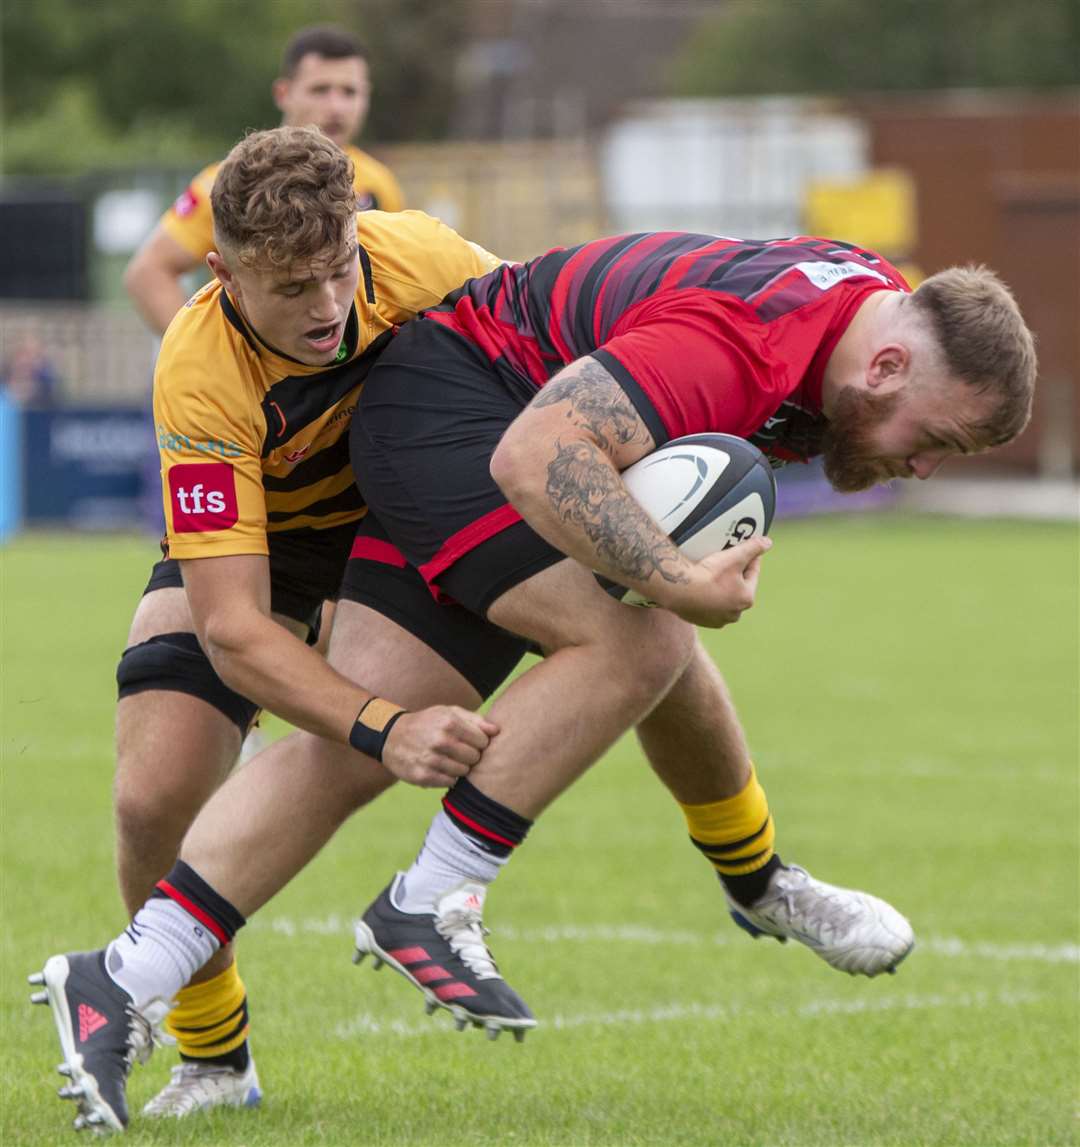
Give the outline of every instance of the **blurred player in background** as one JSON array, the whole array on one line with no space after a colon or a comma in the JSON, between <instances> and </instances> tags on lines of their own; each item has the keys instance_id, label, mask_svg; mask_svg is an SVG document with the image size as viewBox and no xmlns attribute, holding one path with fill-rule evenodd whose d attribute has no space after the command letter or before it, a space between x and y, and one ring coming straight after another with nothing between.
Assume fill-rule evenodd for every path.
<instances>
[{"instance_id":1,"label":"blurred player in background","mask_svg":"<svg viewBox=\"0 0 1080 1147\"><path fill-rule=\"evenodd\" d=\"M1026 422L1035 370L1030 337L1008 292L985 271L947 271L910 296L896 272L873 254L819 240L759 245L673 234L608 240L491 273L406 330L371 374L363 400L376 425L354 431L363 477L393 525L394 541L373 520L357 532L330 662L401 701L469 706L500 682L532 639L550 655L500 697L471 747L480 764L467 766L461 753L427 764L395 744L419 715L325 677L275 692L271 675L288 680L268 636L260 652L233 618L235 568L209 569L187 588L205 645L229 677L321 737L301 736L268 749L209 803L186 840L180 861L108 951L53 958L44 979L83 1112L116 1127L126 1122L124 1084L130 1060L148 1050L148 1028L194 971L226 948L237 927L322 846L345 816L399 777L427 785L458 777L413 868L365 914L359 946L391 960L464 1022L523 1031L535 1021L501 977L484 943L480 913L485 890L539 813L621 729L636 723L650 763L682 804L693 839L720 875L734 911L751 929L804 942L834 966L871 975L893 968L911 946L910 926L881 900L823 884L779 862L770 813L718 675L679 617L715 625L733 620L753 599L754 548L690 567L620 494L617 470L673 435L712 427L755 437L777 458L824 454L837 488L857 489L892 476L928 477L946 457L1006 441ZM224 466L214 486L171 485L174 535L193 517L230 553L238 542ZM477 498L456 499L449 476L458 471L495 510L483 528L457 530L431 561L410 533L414 524L440 538L450 512L471 511ZM663 603L672 611L633 611L611 601L564 552ZM303 458L304 441L283 439L292 420L269 404L253 435ZM333 349L336 325L330 313L302 335L317 348ZM70 1017L83 1008L107 1021L84 1032ZM551 467L565 449L581 456L554 480ZM428 584L467 602L467 607L436 604ZM350 730L343 707L368 697ZM757 363L752 385L731 363ZM557 340L547 354L535 354L537 337ZM508 510L507 492L537 533ZM432 433L455 458L433 450Z\"/></svg>"},{"instance_id":2,"label":"blurred player in background","mask_svg":"<svg viewBox=\"0 0 1080 1147\"><path fill-rule=\"evenodd\" d=\"M357 208L401 211L405 203L399 186L389 168L352 144L365 123L372 88L366 51L354 34L336 26L313 26L299 30L284 48L280 73L271 90L285 126L315 125L346 152L353 164ZM213 164L201 171L156 226L129 263L123 281L135 307L155 332L161 335L188 296L181 279L201 266L214 246L210 193L219 164Z\"/></svg>"}]
</instances>

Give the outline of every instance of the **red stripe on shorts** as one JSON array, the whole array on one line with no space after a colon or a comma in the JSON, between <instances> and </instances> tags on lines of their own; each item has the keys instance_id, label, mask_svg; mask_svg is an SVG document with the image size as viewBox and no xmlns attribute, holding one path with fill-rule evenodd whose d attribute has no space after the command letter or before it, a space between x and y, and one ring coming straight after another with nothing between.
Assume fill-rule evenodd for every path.
<instances>
[{"instance_id":1,"label":"red stripe on shorts","mask_svg":"<svg viewBox=\"0 0 1080 1147\"><path fill-rule=\"evenodd\" d=\"M474 521L450 537L431 559L418 567L420 573L429 584L454 563L481 544L498 533L522 520L520 514L508 503Z\"/></svg>"},{"instance_id":2,"label":"red stripe on shorts","mask_svg":"<svg viewBox=\"0 0 1080 1147\"><path fill-rule=\"evenodd\" d=\"M407 564L405 557L391 542L380 539L363 536L359 536L354 540L350 554L350 559L370 560L404 569Z\"/></svg>"}]
</instances>

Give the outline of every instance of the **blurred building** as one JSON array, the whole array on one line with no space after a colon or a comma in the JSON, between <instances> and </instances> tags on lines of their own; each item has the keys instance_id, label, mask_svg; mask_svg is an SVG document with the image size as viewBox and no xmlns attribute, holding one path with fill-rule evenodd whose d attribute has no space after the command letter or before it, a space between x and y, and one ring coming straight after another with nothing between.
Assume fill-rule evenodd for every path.
<instances>
[{"instance_id":1,"label":"blurred building","mask_svg":"<svg viewBox=\"0 0 1080 1147\"><path fill-rule=\"evenodd\" d=\"M564 138L596 135L622 114L625 103L660 95L669 89L668 66L691 33L720 6L715 0L462 0L468 48L457 63L457 102L452 122L453 137L471 140Z\"/></svg>"},{"instance_id":2,"label":"blurred building","mask_svg":"<svg viewBox=\"0 0 1080 1147\"><path fill-rule=\"evenodd\" d=\"M903 96L861 102L852 109L868 125L871 163L902 168L911 175L916 189L918 225L914 256L927 271L956 263L986 262L1011 285L1038 340L1040 380L1032 427L1018 440L986 460L985 465L1061 478L1080 473L1080 91L1046 95L1000 92L953 92Z\"/></svg>"}]
</instances>

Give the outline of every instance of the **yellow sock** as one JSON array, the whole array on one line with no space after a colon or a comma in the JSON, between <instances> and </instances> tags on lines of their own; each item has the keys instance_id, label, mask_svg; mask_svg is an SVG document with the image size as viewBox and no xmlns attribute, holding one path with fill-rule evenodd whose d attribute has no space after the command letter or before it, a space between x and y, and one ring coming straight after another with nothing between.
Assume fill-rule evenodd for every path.
<instances>
[{"instance_id":1,"label":"yellow sock","mask_svg":"<svg viewBox=\"0 0 1080 1147\"><path fill-rule=\"evenodd\" d=\"M774 855L775 830L765 794L752 765L750 780L742 791L733 797L704 804L680 804L686 818L692 843L703 853L721 876L741 876L757 871L766 865Z\"/></svg>"},{"instance_id":2,"label":"yellow sock","mask_svg":"<svg viewBox=\"0 0 1080 1147\"><path fill-rule=\"evenodd\" d=\"M182 1055L194 1058L207 1058L225 1055L243 1044L248 1035L249 1025L246 991L235 962L213 979L187 986L178 993L176 1005L166 1020L166 1031L177 1040L178 1049Z\"/></svg>"}]
</instances>

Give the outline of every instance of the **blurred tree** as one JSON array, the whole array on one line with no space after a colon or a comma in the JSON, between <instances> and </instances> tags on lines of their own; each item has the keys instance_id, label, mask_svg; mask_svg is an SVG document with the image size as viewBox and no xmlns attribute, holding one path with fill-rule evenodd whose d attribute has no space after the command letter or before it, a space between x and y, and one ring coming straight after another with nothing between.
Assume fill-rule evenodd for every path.
<instances>
[{"instance_id":1,"label":"blurred tree","mask_svg":"<svg viewBox=\"0 0 1080 1147\"><path fill-rule=\"evenodd\" d=\"M451 6L435 0L171 0L8 0L0 5L0 74L2 78L3 134L0 169L8 173L71 173L97 167L139 164L192 165L224 152L244 130L278 122L270 91L285 40L300 26L333 21L355 29L368 46L376 91L366 139L438 138L446 131L458 37Z\"/></svg>"},{"instance_id":2,"label":"blurred tree","mask_svg":"<svg viewBox=\"0 0 1080 1147\"><path fill-rule=\"evenodd\" d=\"M1080 84L1080 0L1038 0L1032 3L1004 0L729 0L692 35L672 71L673 89L680 95L720 95L851 92L972 87L1046 87Z\"/></svg>"}]
</instances>

